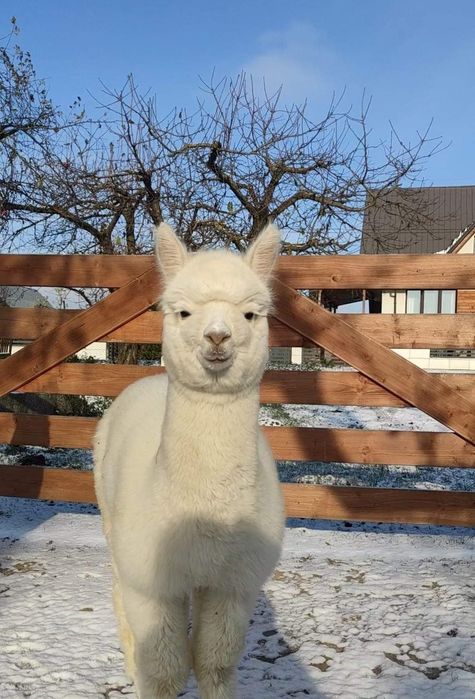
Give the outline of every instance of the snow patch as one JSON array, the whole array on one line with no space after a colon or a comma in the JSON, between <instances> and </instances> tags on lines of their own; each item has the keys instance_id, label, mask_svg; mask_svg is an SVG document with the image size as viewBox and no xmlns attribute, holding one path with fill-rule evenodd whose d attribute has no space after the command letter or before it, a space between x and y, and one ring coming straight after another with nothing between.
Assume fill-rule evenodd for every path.
<instances>
[{"instance_id":1,"label":"snow patch","mask_svg":"<svg viewBox=\"0 0 475 699\"><path fill-rule=\"evenodd\" d=\"M398 527L394 534L386 527L355 528L345 531L321 522L313 530L305 527L287 529L282 560L263 590L250 623L245 652L239 665L238 696L242 699L281 699L285 698L344 699L470 699L475 696L473 574L475 547L473 531ZM0 696L4 699L90 699L136 696L125 675L112 609L110 564L96 508L0 498ZM182 697L197 699L196 685L192 679Z\"/></svg>"}]
</instances>

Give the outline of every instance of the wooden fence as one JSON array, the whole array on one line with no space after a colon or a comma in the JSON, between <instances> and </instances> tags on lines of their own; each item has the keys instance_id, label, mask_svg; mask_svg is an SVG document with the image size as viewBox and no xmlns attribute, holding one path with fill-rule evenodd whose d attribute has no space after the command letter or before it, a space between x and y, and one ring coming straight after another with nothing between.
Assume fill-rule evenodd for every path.
<instances>
[{"instance_id":1,"label":"wooden fence","mask_svg":"<svg viewBox=\"0 0 475 699\"><path fill-rule=\"evenodd\" d=\"M276 458L282 460L339 462L475 468L475 374L428 374L388 348L466 348L475 346L475 316L470 314L421 316L365 314L333 315L299 292L308 289L473 289L475 285L475 255L410 256L406 255L336 257L281 257L275 282L275 312L270 324L271 346L321 346L355 368L356 372L313 372L267 371L261 390L262 403L282 403L404 407L415 406L449 427L450 433L284 427L265 428ZM64 359L96 340L145 343L160 343L162 326L161 313L149 310L160 294L160 282L152 257L0 255L0 281L2 285L101 287L116 289L103 300L85 311L0 307L0 337L33 341L25 348L0 362L0 395L16 392L115 396L133 380L163 370L155 367L64 363ZM298 517L443 524L475 526L475 493L287 484L283 485L288 516ZM95 502L92 473L72 470L0 465L0 495L86 502ZM93 418L0 413L0 443L89 448L97 420Z\"/></svg>"}]
</instances>

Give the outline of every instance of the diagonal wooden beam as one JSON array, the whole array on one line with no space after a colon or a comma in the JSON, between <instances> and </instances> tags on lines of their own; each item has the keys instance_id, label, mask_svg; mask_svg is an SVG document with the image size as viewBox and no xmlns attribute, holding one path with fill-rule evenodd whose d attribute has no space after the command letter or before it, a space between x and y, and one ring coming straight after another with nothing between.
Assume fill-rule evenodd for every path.
<instances>
[{"instance_id":1,"label":"diagonal wooden beam","mask_svg":"<svg viewBox=\"0 0 475 699\"><path fill-rule=\"evenodd\" d=\"M325 348L398 397L417 407L449 427L468 442L475 444L475 405L461 396L456 390L434 375L429 374L376 342L286 285L276 279L276 317L287 325L313 342ZM41 375L73 353L116 329L142 313L157 300L160 288L158 273L154 267L128 283L97 304L39 338L34 342L5 360L0 364L0 396L16 390L29 381Z\"/></svg>"},{"instance_id":2,"label":"diagonal wooden beam","mask_svg":"<svg viewBox=\"0 0 475 699\"><path fill-rule=\"evenodd\" d=\"M111 294L103 300L40 337L36 340L0 363L0 396L16 390L29 381L39 376L68 357L91 343L116 329L144 312L157 301L160 290L159 275L156 268L152 268Z\"/></svg>"},{"instance_id":3,"label":"diagonal wooden beam","mask_svg":"<svg viewBox=\"0 0 475 699\"><path fill-rule=\"evenodd\" d=\"M471 444L475 444L475 403L464 398L453 388L434 374L430 374L358 331L336 315L331 313L285 284L276 279L274 283L274 296L275 308L273 315L288 326L349 364L374 381L400 398L423 411L448 427Z\"/></svg>"}]
</instances>

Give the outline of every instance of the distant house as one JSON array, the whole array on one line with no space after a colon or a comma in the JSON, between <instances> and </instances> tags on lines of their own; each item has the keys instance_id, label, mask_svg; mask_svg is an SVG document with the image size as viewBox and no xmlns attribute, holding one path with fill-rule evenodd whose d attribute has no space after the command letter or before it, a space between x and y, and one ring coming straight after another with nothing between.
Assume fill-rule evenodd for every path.
<instances>
[{"instance_id":1,"label":"distant house","mask_svg":"<svg viewBox=\"0 0 475 699\"><path fill-rule=\"evenodd\" d=\"M475 186L455 186L396 190L392 195L391 207L376 205L368 210L364 220L361 250L364 254L475 254ZM413 314L422 313L430 314L475 313L475 290L419 290L415 279L414 288L410 289L367 293L370 312ZM471 348L456 349L414 349L394 350L424 368L442 370L475 370L475 350Z\"/></svg>"},{"instance_id":2,"label":"distant house","mask_svg":"<svg viewBox=\"0 0 475 699\"><path fill-rule=\"evenodd\" d=\"M386 199L385 203L377 203L367 209L363 224L363 231L361 243L361 252L365 254L426 254L446 251L460 234L475 223L475 186L428 187L422 188L401 188L393 191Z\"/></svg>"},{"instance_id":3,"label":"distant house","mask_svg":"<svg viewBox=\"0 0 475 699\"><path fill-rule=\"evenodd\" d=\"M5 306L17 308L46 307L51 309L51 305L47 299L35 289L17 286L5 286L0 288L0 306Z\"/></svg>"},{"instance_id":4,"label":"distant house","mask_svg":"<svg viewBox=\"0 0 475 699\"><path fill-rule=\"evenodd\" d=\"M0 306L16 308L47 307L52 307L47 299L34 289L16 286L5 286L0 288ZM0 358L6 357L22 348L25 343L19 338L18 340L10 338L0 338Z\"/></svg>"},{"instance_id":5,"label":"distant house","mask_svg":"<svg viewBox=\"0 0 475 699\"><path fill-rule=\"evenodd\" d=\"M12 308L52 308L51 304L46 297L36 290L28 287L8 286L0 287L0 306L6 306ZM22 349L30 341L23 338L0 338L0 358L5 357ZM94 342L78 352L77 355L81 357L93 356L94 358L102 360L106 359L106 342Z\"/></svg>"}]
</instances>

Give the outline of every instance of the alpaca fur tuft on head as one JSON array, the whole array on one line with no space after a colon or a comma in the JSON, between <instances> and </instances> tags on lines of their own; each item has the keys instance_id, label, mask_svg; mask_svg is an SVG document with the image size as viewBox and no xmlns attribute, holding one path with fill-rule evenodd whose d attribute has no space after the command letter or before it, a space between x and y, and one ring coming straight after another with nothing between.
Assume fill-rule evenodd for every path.
<instances>
[{"instance_id":1,"label":"alpaca fur tuft on head","mask_svg":"<svg viewBox=\"0 0 475 699\"><path fill-rule=\"evenodd\" d=\"M161 302L163 313L163 353L167 372L132 383L114 402L101 420L96 434L94 452L96 490L114 573L113 595L120 635L129 674L134 678L138 699L175 699L185 684L191 667L195 673L202 699L235 699L235 669L242 650L249 617L261 586L272 571L280 554L284 523L283 505L274 460L258 423L259 384L268 356L268 314L271 301L270 278L280 250L280 236L275 226L267 226L243 256L222 249L189 253L169 225L163 224L156 230L157 262L164 284ZM188 610L191 601L193 631L188 636Z\"/></svg>"}]
</instances>

